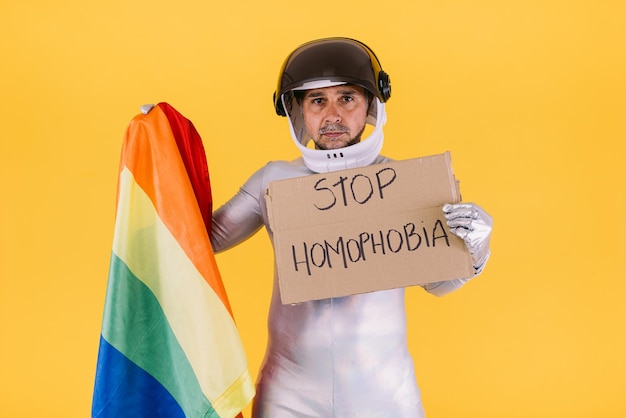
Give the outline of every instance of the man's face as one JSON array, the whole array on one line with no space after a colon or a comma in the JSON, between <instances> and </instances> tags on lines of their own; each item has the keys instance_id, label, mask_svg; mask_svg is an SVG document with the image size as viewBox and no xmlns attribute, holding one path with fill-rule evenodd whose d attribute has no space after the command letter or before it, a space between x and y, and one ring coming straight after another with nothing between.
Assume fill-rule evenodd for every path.
<instances>
[{"instance_id":1,"label":"man's face","mask_svg":"<svg viewBox=\"0 0 626 418\"><path fill-rule=\"evenodd\" d=\"M359 142L364 129L369 105L367 95L362 87L354 85L340 85L336 86L316 89L306 91L301 106L308 135L312 138L317 149L329 150L342 148Z\"/></svg>"}]
</instances>

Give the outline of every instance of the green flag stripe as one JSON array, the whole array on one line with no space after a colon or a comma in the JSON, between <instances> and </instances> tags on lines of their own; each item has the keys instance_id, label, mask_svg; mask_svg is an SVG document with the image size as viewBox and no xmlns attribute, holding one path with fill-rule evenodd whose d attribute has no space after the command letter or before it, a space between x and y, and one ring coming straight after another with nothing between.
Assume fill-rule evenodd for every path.
<instances>
[{"instance_id":1,"label":"green flag stripe","mask_svg":"<svg viewBox=\"0 0 626 418\"><path fill-rule=\"evenodd\" d=\"M103 338L128 358L155 378L165 387L181 406L187 417L218 417L208 399L204 395L193 370L178 342L156 298L149 288L137 278L114 253L112 257L102 333Z\"/></svg>"}]
</instances>

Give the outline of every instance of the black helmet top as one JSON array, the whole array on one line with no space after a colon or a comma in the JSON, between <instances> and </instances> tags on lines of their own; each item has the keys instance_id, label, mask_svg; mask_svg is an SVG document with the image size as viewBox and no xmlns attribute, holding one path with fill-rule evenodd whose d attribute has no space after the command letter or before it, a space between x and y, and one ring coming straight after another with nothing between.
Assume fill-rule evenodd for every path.
<instances>
[{"instance_id":1,"label":"black helmet top","mask_svg":"<svg viewBox=\"0 0 626 418\"><path fill-rule=\"evenodd\" d=\"M284 93L301 88L306 89L306 83L323 80L334 82L342 82L359 85L384 102L388 100L391 94L391 87L389 77L383 70L374 52L362 42L349 38L335 37L311 41L296 48L286 59L279 75L277 88L273 96L276 113L282 116L286 116L281 97Z\"/></svg>"}]
</instances>

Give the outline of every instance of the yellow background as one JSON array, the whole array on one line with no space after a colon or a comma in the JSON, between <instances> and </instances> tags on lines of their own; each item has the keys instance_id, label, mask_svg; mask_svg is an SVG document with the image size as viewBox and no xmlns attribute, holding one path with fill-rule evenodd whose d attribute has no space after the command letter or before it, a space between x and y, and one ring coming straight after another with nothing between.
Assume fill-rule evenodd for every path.
<instances>
[{"instance_id":1,"label":"yellow background","mask_svg":"<svg viewBox=\"0 0 626 418\"><path fill-rule=\"evenodd\" d=\"M384 153L395 158L409 158L450 150L465 200L479 202L495 218L491 261L483 275L453 295L438 299L414 288L408 292L410 345L429 418L470 417L626 417L626 316L624 264L626 245L623 144L626 137L626 52L625 7L622 1L583 0L347 1L172 1L3 0L0 4L0 417L84 417L89 415L112 237L119 152L126 125L144 103L167 101L195 123L205 143L216 206L228 199L253 171L270 159L293 159L299 154L289 138L286 120L275 115L270 101L284 56L300 43L323 36L349 36L362 40L375 50L393 81ZM271 286L271 250L264 231L218 259L255 377L266 343L265 320Z\"/></svg>"}]
</instances>

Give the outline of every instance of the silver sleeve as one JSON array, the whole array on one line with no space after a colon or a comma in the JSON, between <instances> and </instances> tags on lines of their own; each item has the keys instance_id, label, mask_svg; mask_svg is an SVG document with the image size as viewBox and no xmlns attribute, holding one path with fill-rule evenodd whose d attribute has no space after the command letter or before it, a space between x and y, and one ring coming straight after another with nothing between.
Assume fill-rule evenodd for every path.
<instances>
[{"instance_id":1,"label":"silver sleeve","mask_svg":"<svg viewBox=\"0 0 626 418\"><path fill-rule=\"evenodd\" d=\"M252 176L240 189L237 194L213 213L210 239L215 253L226 250L244 241L256 233L263 225L263 220L260 208L260 200L264 194L261 190L262 173L259 171Z\"/></svg>"}]
</instances>

